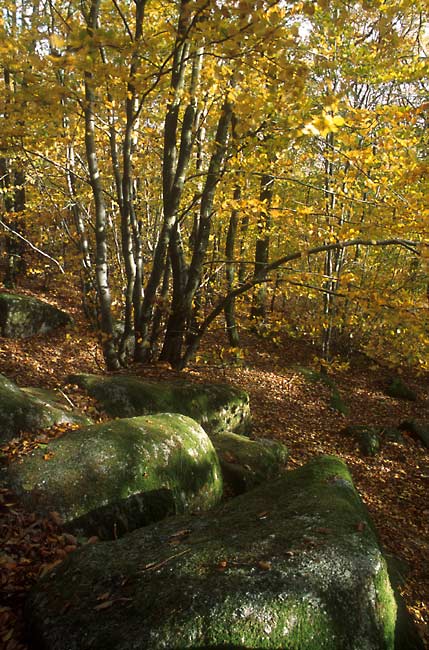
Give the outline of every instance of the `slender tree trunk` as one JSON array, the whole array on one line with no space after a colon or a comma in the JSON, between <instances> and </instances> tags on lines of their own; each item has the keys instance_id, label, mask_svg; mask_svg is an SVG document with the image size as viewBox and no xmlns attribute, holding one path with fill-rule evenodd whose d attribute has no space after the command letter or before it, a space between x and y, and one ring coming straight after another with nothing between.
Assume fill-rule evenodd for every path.
<instances>
[{"instance_id":1,"label":"slender tree trunk","mask_svg":"<svg viewBox=\"0 0 429 650\"><path fill-rule=\"evenodd\" d=\"M227 293L233 290L236 273L234 259L235 242L238 223L239 210L235 207L231 212L225 248L227 289ZM229 342L232 347L239 347L240 342L236 320L235 307L235 299L231 299L225 307L225 316L228 338ZM241 188L238 184L235 188L233 197L235 201L241 200Z\"/></svg>"},{"instance_id":2,"label":"slender tree trunk","mask_svg":"<svg viewBox=\"0 0 429 650\"><path fill-rule=\"evenodd\" d=\"M149 330L158 288L164 273L166 256L169 250L173 231L177 221L177 214L182 194L192 148L192 139L196 110L196 95L192 90L192 85L197 83L199 76L198 67L201 54L197 53L194 63L191 85L191 99L183 117L179 153L177 149L177 137L179 122L179 115L190 48L187 39L187 31L191 15L188 10L189 0L182 0L174 55L171 84L172 100L168 107L164 127L163 186L163 208L164 216L160 234L155 249L151 272L147 284L140 314L139 330L139 338L136 342L135 358L142 362L150 356L150 335ZM173 271L173 276L180 273L180 268L174 268L175 259L171 258ZM177 260L180 253L177 249Z\"/></svg>"},{"instance_id":3,"label":"slender tree trunk","mask_svg":"<svg viewBox=\"0 0 429 650\"><path fill-rule=\"evenodd\" d=\"M181 300L171 317L166 333L163 351L163 358L168 360L175 367L182 368L182 348L186 331L186 324L192 321L193 301L201 281L203 265L206 256L210 233L214 199L216 188L221 176L221 170L226 152L228 138L232 117L232 111L230 103L226 100L223 105L217 128L215 139L215 148L212 154L201 199L199 226L191 262L189 268L186 288Z\"/></svg>"},{"instance_id":4,"label":"slender tree trunk","mask_svg":"<svg viewBox=\"0 0 429 650\"><path fill-rule=\"evenodd\" d=\"M255 252L254 279L265 280L266 276L266 270L269 259L270 232L271 222L269 211L272 199L274 180L273 176L269 174L264 174L261 179L260 197L260 201L265 203L264 209L260 213L258 226L259 230L259 237L256 243ZM266 283L262 282L254 294L251 312L251 318L263 318L266 313Z\"/></svg>"},{"instance_id":5,"label":"slender tree trunk","mask_svg":"<svg viewBox=\"0 0 429 650\"><path fill-rule=\"evenodd\" d=\"M113 322L111 310L111 299L108 272L107 219L100 173L98 162L95 135L95 113L96 97L93 84L93 75L88 69L84 74L85 94L84 114L85 120L85 143L90 183L93 194L95 209L96 243L96 278L98 299L100 306L102 349L107 368L112 371L120 367L113 337ZM97 23L100 0L92 0L89 13L87 17L87 30L89 38L92 39Z\"/></svg>"}]
</instances>

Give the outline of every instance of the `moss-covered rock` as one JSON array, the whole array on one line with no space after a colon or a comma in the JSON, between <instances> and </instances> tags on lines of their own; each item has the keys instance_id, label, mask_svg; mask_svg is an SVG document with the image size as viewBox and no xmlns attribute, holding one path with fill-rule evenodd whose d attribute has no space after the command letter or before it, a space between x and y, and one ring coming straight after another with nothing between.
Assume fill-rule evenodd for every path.
<instances>
[{"instance_id":1,"label":"moss-covered rock","mask_svg":"<svg viewBox=\"0 0 429 650\"><path fill-rule=\"evenodd\" d=\"M4 375L0 375L0 444L6 443L23 431L29 432L59 424L90 424L91 420L82 414L70 408L69 404L53 391L33 388L20 388Z\"/></svg>"},{"instance_id":2,"label":"moss-covered rock","mask_svg":"<svg viewBox=\"0 0 429 650\"><path fill-rule=\"evenodd\" d=\"M183 516L141 529L116 541L85 547L71 555L37 584L27 603L29 631L33 642L45 650L145 650L198 648L320 650L394 650L397 607L385 563L366 511L353 485L346 466L338 459L323 456L304 467L287 473L279 479L231 500L219 510L196 517Z\"/></svg>"},{"instance_id":3,"label":"moss-covered rock","mask_svg":"<svg viewBox=\"0 0 429 650\"><path fill-rule=\"evenodd\" d=\"M423 445L429 448L429 423L418 422L414 420L408 420L410 421L405 421L400 424L400 430L407 431L413 435L421 441Z\"/></svg>"},{"instance_id":4,"label":"moss-covered rock","mask_svg":"<svg viewBox=\"0 0 429 650\"><path fill-rule=\"evenodd\" d=\"M213 444L219 456L224 482L230 493L240 494L259 484L278 477L286 467L288 452L287 448L281 443L265 439L252 439L232 433L221 433L213 437Z\"/></svg>"},{"instance_id":5,"label":"moss-covered rock","mask_svg":"<svg viewBox=\"0 0 429 650\"><path fill-rule=\"evenodd\" d=\"M81 374L69 376L68 381L76 384L87 391L89 395L97 400L108 415L121 418L165 412L184 414L192 418L202 425L206 432L211 435L224 431L231 431L242 434L250 433L250 416L249 397L245 391L226 384L197 384L186 381L157 382L134 376L102 376Z\"/></svg>"},{"instance_id":6,"label":"moss-covered rock","mask_svg":"<svg viewBox=\"0 0 429 650\"><path fill-rule=\"evenodd\" d=\"M417 401L417 396L415 391L410 388L401 377L393 377L386 388L386 394L394 398L398 399L402 399L412 401Z\"/></svg>"},{"instance_id":7,"label":"moss-covered rock","mask_svg":"<svg viewBox=\"0 0 429 650\"><path fill-rule=\"evenodd\" d=\"M383 431L382 427L375 427L368 425L350 425L343 430L344 435L349 435L355 439L361 453L366 456L374 456L378 454L381 448L381 444Z\"/></svg>"},{"instance_id":8,"label":"moss-covered rock","mask_svg":"<svg viewBox=\"0 0 429 650\"><path fill-rule=\"evenodd\" d=\"M104 537L112 537L178 512L203 510L214 506L222 497L222 478L217 455L208 436L196 422L182 415L174 414L163 414L114 421L77 430L51 442L42 450L38 450L18 463L11 464L8 469L9 480L14 490L28 507L42 514L51 511L57 511L70 529Z\"/></svg>"},{"instance_id":9,"label":"moss-covered rock","mask_svg":"<svg viewBox=\"0 0 429 650\"><path fill-rule=\"evenodd\" d=\"M0 336L11 338L27 338L39 334L43 334L64 325L70 325L72 321L71 317L66 313L47 303L32 297L21 295L1 293L0 296Z\"/></svg>"}]
</instances>

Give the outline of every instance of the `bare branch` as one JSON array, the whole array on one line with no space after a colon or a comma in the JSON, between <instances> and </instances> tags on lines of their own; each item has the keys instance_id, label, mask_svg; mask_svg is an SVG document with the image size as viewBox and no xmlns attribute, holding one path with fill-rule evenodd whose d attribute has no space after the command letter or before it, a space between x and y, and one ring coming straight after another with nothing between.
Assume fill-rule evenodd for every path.
<instances>
[{"instance_id":1,"label":"bare branch","mask_svg":"<svg viewBox=\"0 0 429 650\"><path fill-rule=\"evenodd\" d=\"M0 225L7 231L28 245L31 249L35 251L52 262L58 267L62 274L66 273L65 272L63 266L54 258L39 248L19 233L11 228L0 218Z\"/></svg>"}]
</instances>

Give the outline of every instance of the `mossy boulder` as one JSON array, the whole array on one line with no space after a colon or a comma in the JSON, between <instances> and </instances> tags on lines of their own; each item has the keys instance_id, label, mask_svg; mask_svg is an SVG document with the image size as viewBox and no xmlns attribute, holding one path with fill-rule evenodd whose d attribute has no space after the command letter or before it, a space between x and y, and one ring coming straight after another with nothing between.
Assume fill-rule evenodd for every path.
<instances>
[{"instance_id":1,"label":"mossy boulder","mask_svg":"<svg viewBox=\"0 0 429 650\"><path fill-rule=\"evenodd\" d=\"M350 425L343 430L344 434L352 437L356 442L362 455L367 456L374 456L378 454L381 448L383 429L380 427L375 427L368 425Z\"/></svg>"},{"instance_id":2,"label":"mossy boulder","mask_svg":"<svg viewBox=\"0 0 429 650\"><path fill-rule=\"evenodd\" d=\"M27 338L39 334L43 334L59 327L72 324L72 319L67 313L45 302L35 298L23 295L0 293L0 336L11 338Z\"/></svg>"},{"instance_id":3,"label":"mossy boulder","mask_svg":"<svg viewBox=\"0 0 429 650\"><path fill-rule=\"evenodd\" d=\"M404 444L404 439L400 430L392 427L385 427L369 425L350 425L342 430L343 434L350 436L355 440L358 446L360 453L365 456L376 456L380 451L383 445L387 443Z\"/></svg>"},{"instance_id":4,"label":"mossy boulder","mask_svg":"<svg viewBox=\"0 0 429 650\"><path fill-rule=\"evenodd\" d=\"M41 514L56 510L70 530L110 538L175 513L204 510L217 504L222 495L222 478L217 455L208 436L196 422L180 414L162 414L113 421L76 430L48 443L46 447L9 466L8 473L10 484L27 507Z\"/></svg>"},{"instance_id":5,"label":"mossy boulder","mask_svg":"<svg viewBox=\"0 0 429 650\"><path fill-rule=\"evenodd\" d=\"M224 431L231 431L241 434L250 433L250 416L249 397L245 391L227 384L198 384L187 381L170 381L160 382L133 376L102 376L81 374L69 376L68 381L76 384L87 391L89 395L97 400L109 416L123 418L164 412L181 413L194 419L211 435Z\"/></svg>"},{"instance_id":6,"label":"mossy boulder","mask_svg":"<svg viewBox=\"0 0 429 650\"><path fill-rule=\"evenodd\" d=\"M397 618L397 608L385 561L366 511L354 487L349 472L341 460L330 457L320 457L307 465L229 501L219 509L197 517L181 516L139 530L118 540L82 547L44 577L33 589L26 606L30 638L36 646L45 650L149 650L215 649L366 650L394 650Z\"/></svg>"},{"instance_id":7,"label":"mossy boulder","mask_svg":"<svg viewBox=\"0 0 429 650\"><path fill-rule=\"evenodd\" d=\"M394 398L398 399L402 399L410 401L417 401L417 395L414 390L410 388L406 382L400 377L393 377L386 388L386 394Z\"/></svg>"},{"instance_id":8,"label":"mossy boulder","mask_svg":"<svg viewBox=\"0 0 429 650\"><path fill-rule=\"evenodd\" d=\"M413 420L409 420L401 423L399 428L404 431L407 431L420 440L425 447L429 448L429 423L420 422Z\"/></svg>"},{"instance_id":9,"label":"mossy boulder","mask_svg":"<svg viewBox=\"0 0 429 650\"><path fill-rule=\"evenodd\" d=\"M3 375L0 375L0 444L6 443L23 431L28 432L49 427L60 424L77 424L81 425L90 424L91 420L82 414L70 408L69 404L59 395L55 391L35 388L20 388L12 381Z\"/></svg>"},{"instance_id":10,"label":"mossy boulder","mask_svg":"<svg viewBox=\"0 0 429 650\"><path fill-rule=\"evenodd\" d=\"M222 471L225 486L233 494L240 494L262 483L278 477L285 469L288 456L288 450L283 444L267 439L252 439L232 433L221 433L213 437L213 444L218 454Z\"/></svg>"}]
</instances>

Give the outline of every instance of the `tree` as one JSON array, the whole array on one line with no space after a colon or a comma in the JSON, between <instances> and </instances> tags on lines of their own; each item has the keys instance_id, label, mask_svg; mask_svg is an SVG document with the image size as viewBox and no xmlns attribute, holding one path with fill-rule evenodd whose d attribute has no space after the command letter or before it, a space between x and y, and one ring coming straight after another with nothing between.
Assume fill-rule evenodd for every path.
<instances>
[{"instance_id":1,"label":"tree","mask_svg":"<svg viewBox=\"0 0 429 650\"><path fill-rule=\"evenodd\" d=\"M17 15L16 51L3 49L4 89L9 102L2 105L3 139L1 154L9 169L20 170L25 160L25 238L72 275L80 271L86 305L95 285L101 344L108 368L127 364L126 343L132 335L135 340L135 360L148 361L160 357L179 368L190 361L208 327L224 312L232 346L238 345L236 298L247 302L256 318L264 316L267 295L274 280L288 311L281 317L283 326L319 341L323 356L331 359L339 345L355 344L370 350L376 340L395 355L423 365L427 335L421 314L426 300L427 183L425 74L427 39L427 11L423 2L388 5L377 0L349 5L340 2L288 3L264 0L224 4L215 0L117 3L100 0L64 0L54 3L34 3L24 12L20 3L9 1L8 16ZM123 320L123 340L114 338L114 320ZM7 225L9 208L5 202L2 221ZM47 236L48 229L56 231L55 242Z\"/></svg>"}]
</instances>

